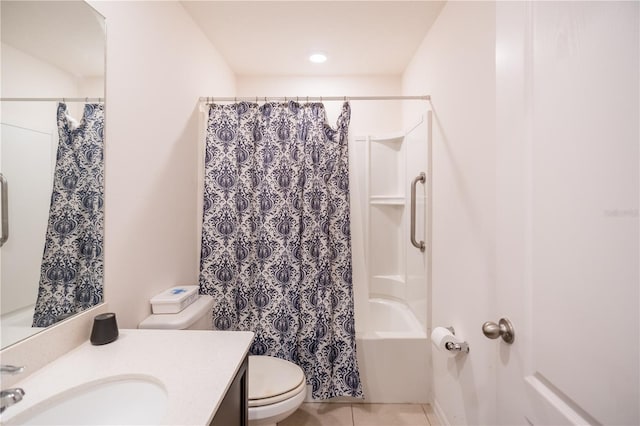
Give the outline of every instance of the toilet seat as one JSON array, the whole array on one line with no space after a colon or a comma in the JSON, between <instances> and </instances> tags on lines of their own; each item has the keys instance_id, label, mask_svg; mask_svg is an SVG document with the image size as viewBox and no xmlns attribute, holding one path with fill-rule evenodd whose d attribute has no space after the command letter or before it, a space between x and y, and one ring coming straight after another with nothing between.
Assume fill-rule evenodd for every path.
<instances>
[{"instance_id":1,"label":"toilet seat","mask_svg":"<svg viewBox=\"0 0 640 426\"><path fill-rule=\"evenodd\" d=\"M248 391L249 407L259 407L277 403L291 398L305 390L306 385L304 373L300 367L288 361L279 358L268 356L249 356L249 378Z\"/></svg>"},{"instance_id":2,"label":"toilet seat","mask_svg":"<svg viewBox=\"0 0 640 426\"><path fill-rule=\"evenodd\" d=\"M287 400L291 398L304 391L306 387L306 384L303 380L296 388L292 390L279 395L274 396L265 398L257 399L249 399L248 406L251 407L260 407L273 404Z\"/></svg>"}]
</instances>

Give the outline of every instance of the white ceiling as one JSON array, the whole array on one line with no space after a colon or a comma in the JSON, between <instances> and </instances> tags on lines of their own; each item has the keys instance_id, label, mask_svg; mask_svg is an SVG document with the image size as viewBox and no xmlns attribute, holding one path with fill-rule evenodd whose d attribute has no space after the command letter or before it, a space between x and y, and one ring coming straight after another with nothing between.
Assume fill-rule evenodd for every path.
<instances>
[{"instance_id":1,"label":"white ceiling","mask_svg":"<svg viewBox=\"0 0 640 426\"><path fill-rule=\"evenodd\" d=\"M398 75L402 73L442 8L444 1L299 1L181 1L182 5L225 59L237 75ZM310 53L317 50L326 52L329 59L323 64L313 64L307 60Z\"/></svg>"}]
</instances>

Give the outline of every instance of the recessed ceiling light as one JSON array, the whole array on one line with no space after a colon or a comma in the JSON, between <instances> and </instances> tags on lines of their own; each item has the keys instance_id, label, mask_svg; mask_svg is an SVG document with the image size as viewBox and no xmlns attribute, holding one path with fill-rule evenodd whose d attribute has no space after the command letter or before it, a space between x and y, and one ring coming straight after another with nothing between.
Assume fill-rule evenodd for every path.
<instances>
[{"instance_id":1,"label":"recessed ceiling light","mask_svg":"<svg viewBox=\"0 0 640 426\"><path fill-rule=\"evenodd\" d=\"M313 62L314 63L324 63L327 59L327 55L321 52L317 52L312 54L309 57L309 61Z\"/></svg>"}]
</instances>

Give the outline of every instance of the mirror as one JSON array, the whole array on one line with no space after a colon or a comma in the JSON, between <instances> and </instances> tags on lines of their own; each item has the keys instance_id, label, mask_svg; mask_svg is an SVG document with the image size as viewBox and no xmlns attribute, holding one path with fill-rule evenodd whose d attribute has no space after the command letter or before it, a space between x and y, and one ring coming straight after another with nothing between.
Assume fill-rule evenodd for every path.
<instances>
[{"instance_id":1,"label":"mirror","mask_svg":"<svg viewBox=\"0 0 640 426\"><path fill-rule=\"evenodd\" d=\"M6 240L0 249L0 302L1 348L6 347L76 313L103 301L103 248L104 212L103 199L104 165L102 159L104 118L106 34L105 19L88 4L80 1L4 1L0 2L1 34L1 112L0 152L2 240Z\"/></svg>"}]
</instances>

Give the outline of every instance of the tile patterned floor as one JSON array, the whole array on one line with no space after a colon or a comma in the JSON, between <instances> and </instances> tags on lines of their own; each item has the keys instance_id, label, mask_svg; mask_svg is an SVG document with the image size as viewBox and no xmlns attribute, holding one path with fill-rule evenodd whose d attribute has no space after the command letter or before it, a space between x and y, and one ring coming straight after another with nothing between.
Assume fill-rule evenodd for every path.
<instances>
[{"instance_id":1,"label":"tile patterned floor","mask_svg":"<svg viewBox=\"0 0 640 426\"><path fill-rule=\"evenodd\" d=\"M278 424L278 426L440 426L430 405L410 404L360 404L338 403L305 403L291 416Z\"/></svg>"}]
</instances>

